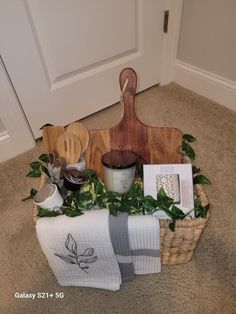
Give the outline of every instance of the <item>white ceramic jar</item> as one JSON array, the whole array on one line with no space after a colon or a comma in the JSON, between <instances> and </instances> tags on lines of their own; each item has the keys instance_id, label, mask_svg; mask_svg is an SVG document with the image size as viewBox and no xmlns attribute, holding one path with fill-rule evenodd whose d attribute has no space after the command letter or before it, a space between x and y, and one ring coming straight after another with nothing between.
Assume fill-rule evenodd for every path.
<instances>
[{"instance_id":1,"label":"white ceramic jar","mask_svg":"<svg viewBox=\"0 0 236 314\"><path fill-rule=\"evenodd\" d=\"M116 192L119 194L123 194L127 192L131 187L135 177L135 173L137 160L137 156L133 152L124 150L114 150L107 153L102 156L102 160L104 171L104 179L106 187L110 191Z\"/></svg>"},{"instance_id":2,"label":"white ceramic jar","mask_svg":"<svg viewBox=\"0 0 236 314\"><path fill-rule=\"evenodd\" d=\"M45 186L40 189L34 197L33 200L34 204L43 208L50 210L54 210L54 209L62 206L63 204L63 199L61 195L58 190L57 186L54 184L46 184Z\"/></svg>"}]
</instances>

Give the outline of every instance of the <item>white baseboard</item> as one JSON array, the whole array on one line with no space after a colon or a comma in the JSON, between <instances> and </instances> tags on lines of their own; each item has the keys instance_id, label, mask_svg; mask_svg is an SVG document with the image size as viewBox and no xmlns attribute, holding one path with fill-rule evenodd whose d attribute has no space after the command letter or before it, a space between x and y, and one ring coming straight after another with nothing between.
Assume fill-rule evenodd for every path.
<instances>
[{"instance_id":1,"label":"white baseboard","mask_svg":"<svg viewBox=\"0 0 236 314\"><path fill-rule=\"evenodd\" d=\"M236 111L236 82L227 79L188 64L178 60L176 60L175 69L174 81L178 84L184 87L202 95L214 101L231 109Z\"/></svg>"}]
</instances>

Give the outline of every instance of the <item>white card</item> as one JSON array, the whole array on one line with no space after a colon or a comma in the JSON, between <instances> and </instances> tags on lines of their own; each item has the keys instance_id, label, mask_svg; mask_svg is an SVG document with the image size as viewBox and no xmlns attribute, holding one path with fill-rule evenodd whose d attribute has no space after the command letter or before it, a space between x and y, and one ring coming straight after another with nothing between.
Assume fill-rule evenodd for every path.
<instances>
[{"instance_id":1,"label":"white card","mask_svg":"<svg viewBox=\"0 0 236 314\"><path fill-rule=\"evenodd\" d=\"M159 178L165 177L174 179L167 184L166 191L164 187L165 184L162 185L168 196L175 198L175 202L179 199L179 203L175 205L185 213L187 213L194 208L193 178L192 171L192 164L151 164L143 166L144 174L144 195L150 195L156 199L158 190L159 190L158 185ZM166 219L170 218L164 211L158 211L153 214L160 219ZM178 175L179 182L179 186L173 176L167 176L169 175ZM173 192L168 193L168 189L173 189ZM194 217L194 211L191 212L191 217ZM179 190L179 197L178 195L178 188Z\"/></svg>"}]
</instances>

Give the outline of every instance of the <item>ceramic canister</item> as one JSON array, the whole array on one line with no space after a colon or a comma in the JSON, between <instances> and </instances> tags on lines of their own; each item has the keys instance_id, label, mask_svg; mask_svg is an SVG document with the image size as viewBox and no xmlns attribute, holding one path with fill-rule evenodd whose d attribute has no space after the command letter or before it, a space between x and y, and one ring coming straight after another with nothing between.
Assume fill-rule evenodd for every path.
<instances>
[{"instance_id":1,"label":"ceramic canister","mask_svg":"<svg viewBox=\"0 0 236 314\"><path fill-rule=\"evenodd\" d=\"M63 199L61 195L58 190L57 186L54 184L46 184L45 186L38 191L34 197L33 201L35 205L39 206L46 209L52 210L56 208L61 207L63 203Z\"/></svg>"},{"instance_id":2,"label":"ceramic canister","mask_svg":"<svg viewBox=\"0 0 236 314\"><path fill-rule=\"evenodd\" d=\"M84 184L86 182L86 178L83 172L74 167L70 167L66 169L66 170L64 178L64 186L67 190L72 191L79 191L83 183Z\"/></svg>"},{"instance_id":3,"label":"ceramic canister","mask_svg":"<svg viewBox=\"0 0 236 314\"><path fill-rule=\"evenodd\" d=\"M126 193L130 189L135 177L135 172L137 160L137 156L133 152L124 150L113 150L113 151L106 153L102 156L102 160L104 171L104 178L105 184L108 190L122 194Z\"/></svg>"}]
</instances>

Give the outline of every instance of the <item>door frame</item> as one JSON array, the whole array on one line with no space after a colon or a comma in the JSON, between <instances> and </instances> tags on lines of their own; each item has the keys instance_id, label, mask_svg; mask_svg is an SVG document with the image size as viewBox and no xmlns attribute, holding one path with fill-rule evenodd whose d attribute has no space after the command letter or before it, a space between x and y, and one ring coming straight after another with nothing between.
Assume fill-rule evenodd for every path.
<instances>
[{"instance_id":1,"label":"door frame","mask_svg":"<svg viewBox=\"0 0 236 314\"><path fill-rule=\"evenodd\" d=\"M175 74L175 67L177 56L178 45L182 14L183 4L183 0L166 0L166 9L164 10L169 10L169 16L168 31L165 35L164 39L163 48L162 63L161 80L160 85L164 85L168 84L174 80Z\"/></svg>"}]
</instances>

